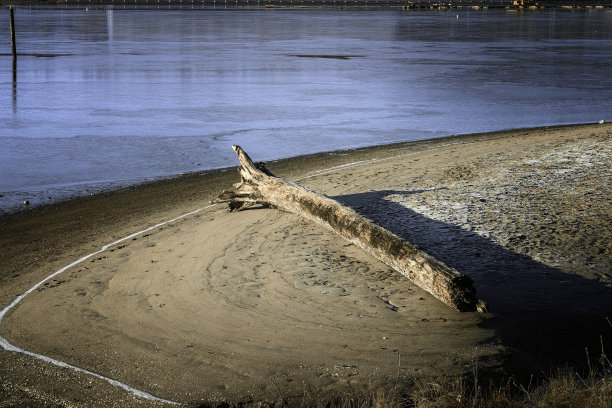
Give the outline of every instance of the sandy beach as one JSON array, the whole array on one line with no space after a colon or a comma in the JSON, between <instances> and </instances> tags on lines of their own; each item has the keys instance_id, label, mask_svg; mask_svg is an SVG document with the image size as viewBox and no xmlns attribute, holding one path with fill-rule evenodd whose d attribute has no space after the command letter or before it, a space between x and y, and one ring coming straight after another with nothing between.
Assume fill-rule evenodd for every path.
<instances>
[{"instance_id":1,"label":"sandy beach","mask_svg":"<svg viewBox=\"0 0 612 408\"><path fill-rule=\"evenodd\" d=\"M89 254L97 253L42 284L8 312L0 324L0 335L17 347L83 368L167 400L193 405L246 402L311 406L364 393L407 392L418 379L468 375L478 370L489 376L536 376L563 365L582 366L587 362L585 347L595 360L602 347L612 350L612 283L612 125L607 123L516 130L453 137L300 157L266 163L272 173L342 202L473 279L478 295L489 304L489 313L461 313L451 309L384 264L333 233L298 216L263 207L230 213L225 205L208 203L240 179L235 169L208 171L26 211L0 218L0 309L54 272ZM56 366L24 354L0 350L0 406L164 406L168 404L137 397L91 375ZM101 250L104 246L161 223L165 223Z\"/></svg>"}]
</instances>

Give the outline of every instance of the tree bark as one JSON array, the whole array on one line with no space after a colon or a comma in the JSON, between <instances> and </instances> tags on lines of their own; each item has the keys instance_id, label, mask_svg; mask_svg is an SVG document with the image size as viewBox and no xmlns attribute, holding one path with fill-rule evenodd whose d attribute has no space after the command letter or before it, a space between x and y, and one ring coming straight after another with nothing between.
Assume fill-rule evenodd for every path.
<instances>
[{"instance_id":1,"label":"tree bark","mask_svg":"<svg viewBox=\"0 0 612 408\"><path fill-rule=\"evenodd\" d=\"M477 299L472 280L419 249L412 244L369 220L348 207L330 198L323 196L296 184L277 177L268 171L262 163L255 164L239 146L233 147L241 163L240 169L241 182L235 185L235 191L224 191L215 202L229 202L230 210L238 210L244 207L257 204L272 207L299 215L331 229L349 241L361 247L389 266L406 276L417 285L441 301L459 311L486 311L485 303Z\"/></svg>"}]
</instances>

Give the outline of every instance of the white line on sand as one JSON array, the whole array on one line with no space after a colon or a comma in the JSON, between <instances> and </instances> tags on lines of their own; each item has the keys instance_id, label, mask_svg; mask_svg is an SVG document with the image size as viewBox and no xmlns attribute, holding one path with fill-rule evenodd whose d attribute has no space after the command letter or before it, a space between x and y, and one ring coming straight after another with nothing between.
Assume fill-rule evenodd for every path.
<instances>
[{"instance_id":1,"label":"white line on sand","mask_svg":"<svg viewBox=\"0 0 612 408\"><path fill-rule=\"evenodd\" d=\"M118 388L122 389L136 396L153 401L176 405L182 405L180 402L169 400L155 396L142 390L139 390L119 381L56 359L29 351L15 346L6 340L0 333L0 347L7 351L20 353L61 367L71 369L75 371L87 374L103 380ZM209 205L160 223L129 235L104 246L99 250L84 256L68 265L65 266L43 279L21 295L15 298L12 303L0 311L0 325L8 311L15 307L29 294L41 286L47 281L90 258L103 252L109 248L120 243L170 223L197 213L203 210L218 205L216 204ZM308 175L294 181L298 181L317 176L328 174L338 170L369 164L380 161L392 159L417 153L410 153L392 157L352 162L341 165L331 167L323 170L315 171Z\"/></svg>"},{"instance_id":2,"label":"white line on sand","mask_svg":"<svg viewBox=\"0 0 612 408\"><path fill-rule=\"evenodd\" d=\"M124 383L91 371L77 367L62 361L16 347L9 342L0 334L0 346L4 349L8 351L21 353L46 362L62 367L71 369L83 373L88 374L105 381L116 387L142 398L168 404L179 405L182 403L158 397L144 391L136 389ZM47 281L80 263L102 252L115 245L170 223L197 213L216 204L212 204L207 206L160 223L129 235L104 246L99 250L83 257L62 268L48 276L43 280L33 286L22 295L18 296L12 303L0 311L0 325L7 312L16 306L29 294L35 290Z\"/></svg>"},{"instance_id":3,"label":"white line on sand","mask_svg":"<svg viewBox=\"0 0 612 408\"><path fill-rule=\"evenodd\" d=\"M336 171L348 168L361 166L378 162L396 159L403 157L412 156L422 153L418 151L417 152L403 153L398 155L381 158L372 159L353 162L347 163L340 165L335 166L320 170L314 171L307 175L300 178L294 180L295 182L315 177L332 173ZM428 151L439 150L439 149L453 145L459 144L461 142L455 141L456 142L440 143L437 147L429 146Z\"/></svg>"}]
</instances>

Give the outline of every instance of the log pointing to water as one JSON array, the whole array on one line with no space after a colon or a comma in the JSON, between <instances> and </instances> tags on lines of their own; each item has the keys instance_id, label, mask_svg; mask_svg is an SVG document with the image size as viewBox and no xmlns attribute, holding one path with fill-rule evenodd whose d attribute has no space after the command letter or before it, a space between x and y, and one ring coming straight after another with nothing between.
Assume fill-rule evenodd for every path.
<instances>
[{"instance_id":1,"label":"log pointing to water","mask_svg":"<svg viewBox=\"0 0 612 408\"><path fill-rule=\"evenodd\" d=\"M232 146L242 164L240 168L241 182L235 185L235 191L224 191L215 202L229 202L230 210L238 210L249 205L262 205L272 207L299 215L331 229L349 241L361 247L389 266L403 274L416 284L444 303L460 311L486 311L485 303L477 299L472 280L468 277L449 267L405 240L369 220L348 207L332 199L316 193L303 187L275 176L266 169L262 163L255 164L239 146Z\"/></svg>"}]
</instances>

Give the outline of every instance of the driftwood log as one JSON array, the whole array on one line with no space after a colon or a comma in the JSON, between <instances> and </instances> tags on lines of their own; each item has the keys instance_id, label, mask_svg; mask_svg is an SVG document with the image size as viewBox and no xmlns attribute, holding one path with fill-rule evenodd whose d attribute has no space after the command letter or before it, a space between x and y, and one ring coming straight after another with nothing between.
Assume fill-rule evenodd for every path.
<instances>
[{"instance_id":1,"label":"driftwood log","mask_svg":"<svg viewBox=\"0 0 612 408\"><path fill-rule=\"evenodd\" d=\"M416 284L444 303L460 311L486 311L485 304L477 299L472 280L419 249L412 244L369 220L348 207L330 198L323 196L303 187L275 176L261 163L255 164L241 147L233 146L241 164L240 168L241 182L236 184L234 191L224 191L215 202L229 202L230 211L238 210L246 206L262 205L279 209L299 215L331 229L349 241L361 247L389 266L403 274Z\"/></svg>"}]
</instances>

